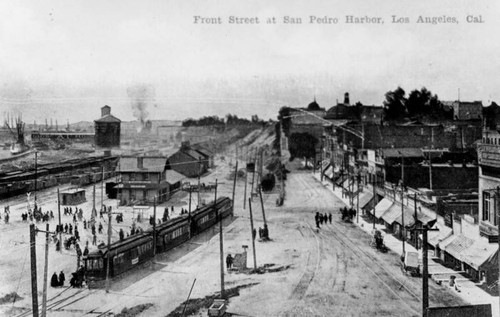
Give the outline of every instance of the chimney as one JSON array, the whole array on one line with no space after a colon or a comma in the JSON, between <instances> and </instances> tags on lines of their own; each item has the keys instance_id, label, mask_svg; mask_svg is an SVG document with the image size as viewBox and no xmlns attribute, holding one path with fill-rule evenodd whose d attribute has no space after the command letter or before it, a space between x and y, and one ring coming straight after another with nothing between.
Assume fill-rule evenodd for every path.
<instances>
[{"instance_id":1,"label":"chimney","mask_svg":"<svg viewBox=\"0 0 500 317\"><path fill-rule=\"evenodd\" d=\"M143 157L137 157L137 166L139 169L143 169Z\"/></svg>"},{"instance_id":2,"label":"chimney","mask_svg":"<svg viewBox=\"0 0 500 317\"><path fill-rule=\"evenodd\" d=\"M112 108L107 105L106 105L102 107L101 110L101 117L103 117L110 114L111 109Z\"/></svg>"},{"instance_id":3,"label":"chimney","mask_svg":"<svg viewBox=\"0 0 500 317\"><path fill-rule=\"evenodd\" d=\"M349 94L347 91L344 95L344 104L346 105L350 105Z\"/></svg>"}]
</instances>

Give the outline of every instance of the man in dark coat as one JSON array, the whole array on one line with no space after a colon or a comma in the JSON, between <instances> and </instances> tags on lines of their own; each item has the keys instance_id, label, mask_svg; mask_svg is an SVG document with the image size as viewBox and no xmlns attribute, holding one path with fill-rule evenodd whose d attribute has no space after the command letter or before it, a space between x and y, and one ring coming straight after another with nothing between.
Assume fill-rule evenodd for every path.
<instances>
[{"instance_id":1,"label":"man in dark coat","mask_svg":"<svg viewBox=\"0 0 500 317\"><path fill-rule=\"evenodd\" d=\"M228 270L231 269L233 261L233 259L231 255L232 254L228 254L226 258L226 265Z\"/></svg>"},{"instance_id":2,"label":"man in dark coat","mask_svg":"<svg viewBox=\"0 0 500 317\"><path fill-rule=\"evenodd\" d=\"M55 271L51 278L51 282L50 283L51 287L55 287L59 286L58 278L56 273Z\"/></svg>"},{"instance_id":3,"label":"man in dark coat","mask_svg":"<svg viewBox=\"0 0 500 317\"><path fill-rule=\"evenodd\" d=\"M121 240L125 239L124 238L124 233L123 229L120 229L119 234L120 241Z\"/></svg>"},{"instance_id":4,"label":"man in dark coat","mask_svg":"<svg viewBox=\"0 0 500 317\"><path fill-rule=\"evenodd\" d=\"M59 275L59 279L58 282L59 286L64 286L65 278L65 276L62 270Z\"/></svg>"}]
</instances>

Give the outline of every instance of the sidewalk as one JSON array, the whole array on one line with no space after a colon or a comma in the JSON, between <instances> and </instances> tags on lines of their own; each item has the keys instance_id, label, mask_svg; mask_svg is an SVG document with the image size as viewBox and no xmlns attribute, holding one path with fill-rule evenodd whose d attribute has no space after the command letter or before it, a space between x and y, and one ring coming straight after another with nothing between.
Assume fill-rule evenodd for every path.
<instances>
[{"instance_id":1,"label":"sidewalk","mask_svg":"<svg viewBox=\"0 0 500 317\"><path fill-rule=\"evenodd\" d=\"M476 286L476 284L458 272L444 266L438 263L433 260L434 254L429 252L428 260L429 258L428 267L429 277L436 282L441 281L442 285L447 287L450 275L455 275L457 284L461 290L455 293L467 302L471 304L491 304L492 310L492 316L500 317L499 310L499 300L497 296L492 296ZM335 194L346 206L349 206L349 199L346 195L343 199L341 187L335 186L335 190L332 189L332 183L324 177L323 183L321 182L319 173L315 173L314 178ZM391 250L401 255L402 253L402 242L390 234L384 234L384 244ZM357 218L352 222L369 234L371 235L373 230L373 223L367 221L360 216L357 223ZM411 244L406 243L404 248L408 251L418 252L420 263L422 260L421 250L417 251ZM386 226L376 223L375 228L383 232Z\"/></svg>"}]
</instances>

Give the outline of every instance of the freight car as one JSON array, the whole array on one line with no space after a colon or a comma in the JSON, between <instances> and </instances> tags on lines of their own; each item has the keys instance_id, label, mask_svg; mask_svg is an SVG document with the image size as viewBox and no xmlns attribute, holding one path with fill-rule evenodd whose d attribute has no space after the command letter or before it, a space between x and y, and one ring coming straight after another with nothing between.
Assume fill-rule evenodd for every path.
<instances>
[{"instance_id":1,"label":"freight car","mask_svg":"<svg viewBox=\"0 0 500 317\"><path fill-rule=\"evenodd\" d=\"M164 222L156 227L156 243L153 243L153 229L148 229L143 233L134 235L117 242L111 244L110 249L110 269L109 271L110 277L116 276L124 272L148 261L152 259L153 255L153 244L156 249L157 253L165 252L188 241L191 237L196 235L214 225L220 220L232 214L232 201L226 197L218 198L214 208L213 202L197 209L189 215L182 215L174 219ZM101 280L106 277L107 259L108 253L106 245L96 251L90 252L85 260L86 275L89 280Z\"/></svg>"}]
</instances>

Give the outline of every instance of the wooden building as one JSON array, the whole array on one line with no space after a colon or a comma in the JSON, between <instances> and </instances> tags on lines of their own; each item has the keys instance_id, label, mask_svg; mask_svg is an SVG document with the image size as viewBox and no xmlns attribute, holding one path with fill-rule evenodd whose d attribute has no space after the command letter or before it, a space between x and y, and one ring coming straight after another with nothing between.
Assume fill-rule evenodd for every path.
<instances>
[{"instance_id":1,"label":"wooden building","mask_svg":"<svg viewBox=\"0 0 500 317\"><path fill-rule=\"evenodd\" d=\"M94 121L95 129L95 145L98 147L105 148L120 147L120 132L121 120L111 115L111 107L107 106L101 107L101 118Z\"/></svg>"},{"instance_id":2,"label":"wooden building","mask_svg":"<svg viewBox=\"0 0 500 317\"><path fill-rule=\"evenodd\" d=\"M79 188L75 189L70 189L59 193L60 197L58 198L60 199L61 205L77 205L86 202L85 191L86 190Z\"/></svg>"}]
</instances>

